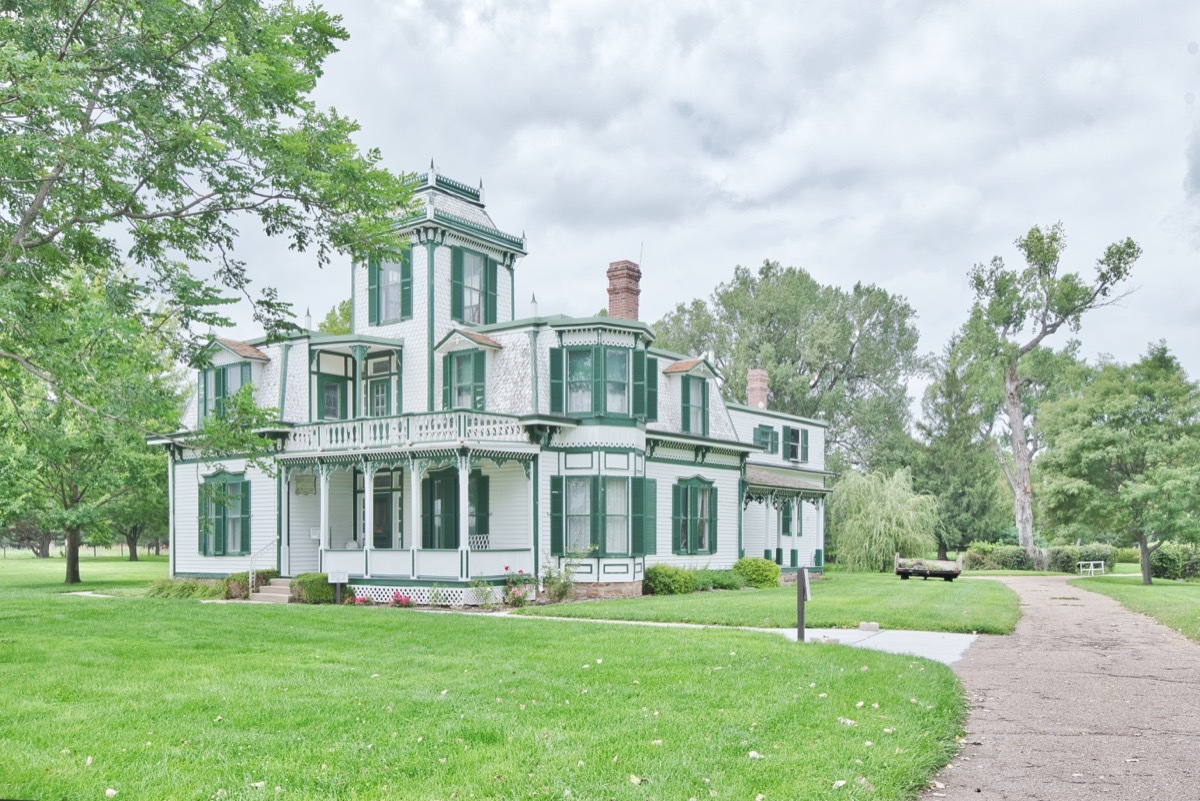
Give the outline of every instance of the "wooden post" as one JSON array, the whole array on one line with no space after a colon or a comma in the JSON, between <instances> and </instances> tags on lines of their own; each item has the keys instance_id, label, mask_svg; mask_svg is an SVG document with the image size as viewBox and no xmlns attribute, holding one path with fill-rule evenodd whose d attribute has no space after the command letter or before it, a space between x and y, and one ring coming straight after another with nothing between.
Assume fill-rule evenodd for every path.
<instances>
[{"instance_id":1,"label":"wooden post","mask_svg":"<svg viewBox=\"0 0 1200 801\"><path fill-rule=\"evenodd\" d=\"M797 576L797 642L801 643L805 642L805 602L810 599L808 568L804 567L799 569Z\"/></svg>"}]
</instances>

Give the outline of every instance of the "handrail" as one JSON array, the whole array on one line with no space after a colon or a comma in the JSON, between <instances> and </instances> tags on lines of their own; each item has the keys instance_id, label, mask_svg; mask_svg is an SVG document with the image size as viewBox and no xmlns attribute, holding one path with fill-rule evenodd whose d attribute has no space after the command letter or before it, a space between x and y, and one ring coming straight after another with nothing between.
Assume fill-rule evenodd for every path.
<instances>
[{"instance_id":1,"label":"handrail","mask_svg":"<svg viewBox=\"0 0 1200 801\"><path fill-rule=\"evenodd\" d=\"M255 562L264 554L278 545L278 537L266 543L255 552L251 554L250 559L248 573L247 600L249 600L255 586Z\"/></svg>"},{"instance_id":2,"label":"handrail","mask_svg":"<svg viewBox=\"0 0 1200 801\"><path fill-rule=\"evenodd\" d=\"M312 422L297 425L290 431L291 450L314 451L357 450L384 447L400 447L467 440L514 442L527 440L526 430L519 417L513 415L462 409L442 411Z\"/></svg>"}]
</instances>

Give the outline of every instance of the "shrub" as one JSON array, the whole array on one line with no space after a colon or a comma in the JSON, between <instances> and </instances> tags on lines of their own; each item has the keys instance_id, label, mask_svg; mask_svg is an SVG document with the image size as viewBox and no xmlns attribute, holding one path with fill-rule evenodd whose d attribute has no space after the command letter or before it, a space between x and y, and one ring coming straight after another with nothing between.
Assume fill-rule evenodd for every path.
<instances>
[{"instance_id":1,"label":"shrub","mask_svg":"<svg viewBox=\"0 0 1200 801\"><path fill-rule=\"evenodd\" d=\"M543 573L543 585L547 598L551 604L565 601L570 596L573 586L573 575L569 565L565 563L561 568L555 566L551 558L547 556Z\"/></svg>"},{"instance_id":2,"label":"shrub","mask_svg":"<svg viewBox=\"0 0 1200 801\"><path fill-rule=\"evenodd\" d=\"M390 605L399 608L410 608L414 605L410 596L400 591L395 591L393 594Z\"/></svg>"},{"instance_id":3,"label":"shrub","mask_svg":"<svg viewBox=\"0 0 1200 801\"><path fill-rule=\"evenodd\" d=\"M687 594L697 591L696 578L694 572L684 568L668 565L655 565L646 569L643 584L643 594L658 595Z\"/></svg>"},{"instance_id":4,"label":"shrub","mask_svg":"<svg viewBox=\"0 0 1200 801\"><path fill-rule=\"evenodd\" d=\"M506 603L514 607L524 607L528 601L529 587L535 583L532 574L527 574L521 569L513 573L506 564L505 569L505 583L503 587L503 598Z\"/></svg>"},{"instance_id":5,"label":"shrub","mask_svg":"<svg viewBox=\"0 0 1200 801\"><path fill-rule=\"evenodd\" d=\"M987 569L987 556L975 550L967 550L963 557L963 566L964 570L980 570Z\"/></svg>"},{"instance_id":6,"label":"shrub","mask_svg":"<svg viewBox=\"0 0 1200 801\"><path fill-rule=\"evenodd\" d=\"M153 581L146 592L147 597L178 599L219 599L225 597L225 591L223 582L208 581L188 578L190 579L161 579Z\"/></svg>"},{"instance_id":7,"label":"shrub","mask_svg":"<svg viewBox=\"0 0 1200 801\"><path fill-rule=\"evenodd\" d=\"M1079 561L1104 561L1105 569L1108 573L1112 571L1117 561L1117 549L1113 546L1106 544L1095 543L1087 545L1081 546ZM1069 572L1076 572L1074 565Z\"/></svg>"},{"instance_id":8,"label":"shrub","mask_svg":"<svg viewBox=\"0 0 1200 801\"><path fill-rule=\"evenodd\" d=\"M994 569L1005 570L1033 570L1035 566L1032 558L1026 549L1018 545L1002 545L996 547L990 557L990 562L995 565Z\"/></svg>"},{"instance_id":9,"label":"shrub","mask_svg":"<svg viewBox=\"0 0 1200 801\"><path fill-rule=\"evenodd\" d=\"M1075 573L1077 569L1077 564L1081 559L1081 548L1077 546L1056 546L1048 549L1048 570L1067 573Z\"/></svg>"},{"instance_id":10,"label":"shrub","mask_svg":"<svg viewBox=\"0 0 1200 801\"><path fill-rule=\"evenodd\" d=\"M1136 547L1117 548L1117 563L1125 563L1140 564L1140 549Z\"/></svg>"},{"instance_id":11,"label":"shrub","mask_svg":"<svg viewBox=\"0 0 1200 801\"><path fill-rule=\"evenodd\" d=\"M733 573L741 577L748 586L759 588L770 588L779 586L780 567L772 561L759 557L744 557L736 562L732 569Z\"/></svg>"},{"instance_id":12,"label":"shrub","mask_svg":"<svg viewBox=\"0 0 1200 801\"><path fill-rule=\"evenodd\" d=\"M737 590L746 587L746 581L739 575L731 570L717 570L703 569L694 571L696 581L698 589L702 591L713 590Z\"/></svg>"},{"instance_id":13,"label":"shrub","mask_svg":"<svg viewBox=\"0 0 1200 801\"><path fill-rule=\"evenodd\" d=\"M225 591L224 597L230 599L248 599L247 587L249 579L248 571L231 574L224 579L223 584ZM279 571L275 569L255 570L255 579L254 590L279 576Z\"/></svg>"},{"instance_id":14,"label":"shrub","mask_svg":"<svg viewBox=\"0 0 1200 801\"><path fill-rule=\"evenodd\" d=\"M1194 545L1166 542L1151 554L1150 560L1151 576L1155 578L1174 579L1188 579L1200 576L1200 553Z\"/></svg>"},{"instance_id":15,"label":"shrub","mask_svg":"<svg viewBox=\"0 0 1200 801\"><path fill-rule=\"evenodd\" d=\"M300 574L293 578L290 584L291 598L298 603L319 604L331 604L336 602L335 586L329 583L327 574L323 573L310 572ZM352 591L348 594L353 596Z\"/></svg>"}]
</instances>

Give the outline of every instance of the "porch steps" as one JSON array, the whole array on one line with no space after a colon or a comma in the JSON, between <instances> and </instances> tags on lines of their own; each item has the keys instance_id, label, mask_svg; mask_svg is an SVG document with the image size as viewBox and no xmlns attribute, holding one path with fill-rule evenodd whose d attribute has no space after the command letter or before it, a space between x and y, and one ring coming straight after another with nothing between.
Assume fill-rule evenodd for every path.
<instances>
[{"instance_id":1,"label":"porch steps","mask_svg":"<svg viewBox=\"0 0 1200 801\"><path fill-rule=\"evenodd\" d=\"M290 595L290 579L284 579L276 578L265 584L259 586L258 590L249 596L249 602L256 603L288 603Z\"/></svg>"}]
</instances>

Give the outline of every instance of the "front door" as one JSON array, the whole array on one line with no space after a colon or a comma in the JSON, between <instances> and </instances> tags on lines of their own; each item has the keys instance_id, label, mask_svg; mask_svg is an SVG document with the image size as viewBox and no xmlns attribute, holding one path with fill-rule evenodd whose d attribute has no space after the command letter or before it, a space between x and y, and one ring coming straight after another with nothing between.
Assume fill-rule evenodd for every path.
<instances>
[{"instance_id":1,"label":"front door","mask_svg":"<svg viewBox=\"0 0 1200 801\"><path fill-rule=\"evenodd\" d=\"M393 547L392 500L391 492L386 493L375 493L373 497L373 535L372 544L374 548L383 549L389 549Z\"/></svg>"}]
</instances>

